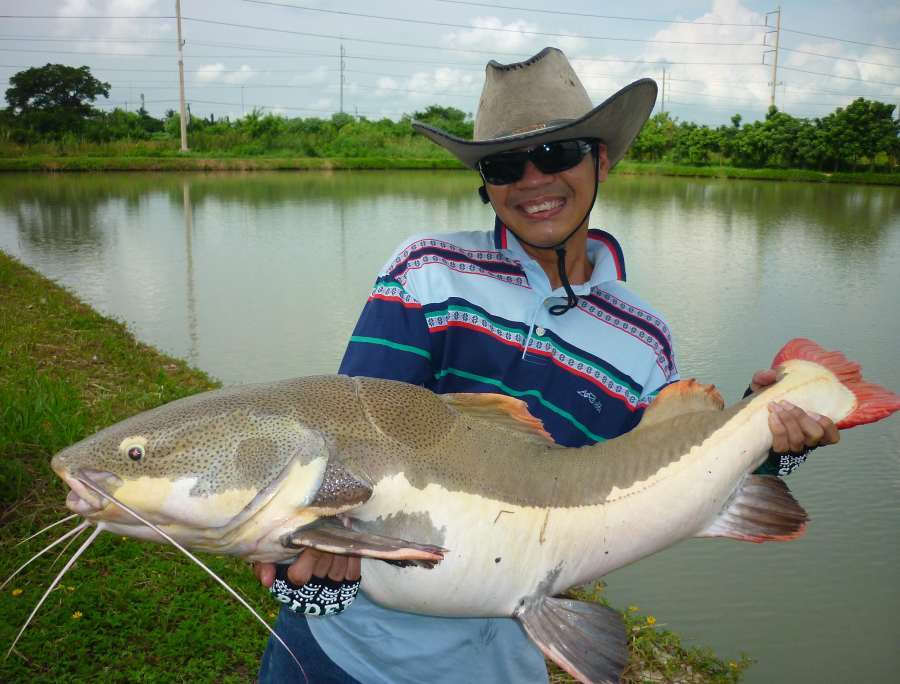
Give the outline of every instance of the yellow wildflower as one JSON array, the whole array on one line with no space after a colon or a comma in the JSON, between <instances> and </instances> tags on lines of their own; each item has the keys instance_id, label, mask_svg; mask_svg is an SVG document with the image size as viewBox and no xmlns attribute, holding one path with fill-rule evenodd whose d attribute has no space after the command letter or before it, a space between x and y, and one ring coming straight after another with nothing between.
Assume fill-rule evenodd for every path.
<instances>
[{"instance_id":1,"label":"yellow wildflower","mask_svg":"<svg viewBox=\"0 0 900 684\"><path fill-rule=\"evenodd\" d=\"M648 625L652 625L656 623L656 619L654 616L650 615L651 616L647 616L646 621Z\"/></svg>"},{"instance_id":2,"label":"yellow wildflower","mask_svg":"<svg viewBox=\"0 0 900 684\"><path fill-rule=\"evenodd\" d=\"M67 586L68 591L71 592L75 591L75 586L68 585L70 586Z\"/></svg>"},{"instance_id":3,"label":"yellow wildflower","mask_svg":"<svg viewBox=\"0 0 900 684\"><path fill-rule=\"evenodd\" d=\"M80 611L76 611L71 615L72 619L80 619L83 615L84 614Z\"/></svg>"},{"instance_id":4,"label":"yellow wildflower","mask_svg":"<svg viewBox=\"0 0 900 684\"><path fill-rule=\"evenodd\" d=\"M630 612L635 612L638 610L638 606L634 605L629 605L627 609L629 613Z\"/></svg>"},{"instance_id":5,"label":"yellow wildflower","mask_svg":"<svg viewBox=\"0 0 900 684\"><path fill-rule=\"evenodd\" d=\"M11 591L12 596L18 596L22 594L23 590L20 588L16 588Z\"/></svg>"},{"instance_id":6,"label":"yellow wildflower","mask_svg":"<svg viewBox=\"0 0 900 684\"><path fill-rule=\"evenodd\" d=\"M737 663L733 661L729 661L728 664L729 667L733 669L737 669Z\"/></svg>"},{"instance_id":7,"label":"yellow wildflower","mask_svg":"<svg viewBox=\"0 0 900 684\"><path fill-rule=\"evenodd\" d=\"M268 617L271 619L276 617L276 613L271 611L268 613Z\"/></svg>"}]
</instances>

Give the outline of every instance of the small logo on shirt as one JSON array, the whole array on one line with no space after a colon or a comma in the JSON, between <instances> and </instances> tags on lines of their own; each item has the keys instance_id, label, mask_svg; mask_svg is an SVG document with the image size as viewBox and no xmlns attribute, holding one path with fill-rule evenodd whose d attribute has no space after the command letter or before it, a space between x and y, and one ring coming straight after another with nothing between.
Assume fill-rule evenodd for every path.
<instances>
[{"instance_id":1,"label":"small logo on shirt","mask_svg":"<svg viewBox=\"0 0 900 684\"><path fill-rule=\"evenodd\" d=\"M585 398L592 406L594 410L598 413L602 411L602 404L595 394L586 389L584 389L577 392L577 394Z\"/></svg>"}]
</instances>

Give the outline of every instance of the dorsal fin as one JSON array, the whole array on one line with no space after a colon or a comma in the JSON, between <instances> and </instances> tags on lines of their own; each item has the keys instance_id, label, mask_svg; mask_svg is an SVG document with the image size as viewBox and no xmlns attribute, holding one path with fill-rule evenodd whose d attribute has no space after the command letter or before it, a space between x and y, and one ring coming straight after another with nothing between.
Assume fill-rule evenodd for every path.
<instances>
[{"instance_id":1,"label":"dorsal fin","mask_svg":"<svg viewBox=\"0 0 900 684\"><path fill-rule=\"evenodd\" d=\"M531 414L526 403L520 400L504 395L492 393L452 393L439 395L446 403L461 413L490 422L515 431L537 440L544 444L555 444L551 436L544 428L542 421Z\"/></svg>"},{"instance_id":2,"label":"dorsal fin","mask_svg":"<svg viewBox=\"0 0 900 684\"><path fill-rule=\"evenodd\" d=\"M676 381L663 389L646 409L637 429L659 423L677 416L700 411L722 410L724 406L724 401L721 395L714 385L706 385L699 383L694 379Z\"/></svg>"}]
</instances>

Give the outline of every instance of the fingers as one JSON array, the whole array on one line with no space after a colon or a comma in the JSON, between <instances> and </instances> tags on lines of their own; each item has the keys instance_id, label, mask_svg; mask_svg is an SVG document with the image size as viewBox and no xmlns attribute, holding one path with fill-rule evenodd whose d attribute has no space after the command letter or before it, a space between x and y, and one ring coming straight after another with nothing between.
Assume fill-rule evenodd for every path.
<instances>
[{"instance_id":1,"label":"fingers","mask_svg":"<svg viewBox=\"0 0 900 684\"><path fill-rule=\"evenodd\" d=\"M776 381L776 373L774 369L763 369L755 372L752 377L750 387L754 393L772 384Z\"/></svg>"},{"instance_id":2,"label":"fingers","mask_svg":"<svg viewBox=\"0 0 900 684\"><path fill-rule=\"evenodd\" d=\"M252 569L255 575L262 585L268 588L273 584L275 577L275 563L253 562Z\"/></svg>"},{"instance_id":3,"label":"fingers","mask_svg":"<svg viewBox=\"0 0 900 684\"><path fill-rule=\"evenodd\" d=\"M361 576L361 558L356 556L348 557L348 562L345 579L353 581L359 580Z\"/></svg>"},{"instance_id":4,"label":"fingers","mask_svg":"<svg viewBox=\"0 0 900 684\"><path fill-rule=\"evenodd\" d=\"M840 432L836 424L830 419L824 416L818 414L810 413L809 415L815 419L823 429L824 435L819 445L837 444L840 440Z\"/></svg>"},{"instance_id":5,"label":"fingers","mask_svg":"<svg viewBox=\"0 0 900 684\"><path fill-rule=\"evenodd\" d=\"M289 568L287 574L289 579L296 585L306 584L312 576L321 577L328 577L335 581L341 581L345 579L357 580L360 576L360 558L327 553L310 548L306 548Z\"/></svg>"},{"instance_id":6,"label":"fingers","mask_svg":"<svg viewBox=\"0 0 900 684\"><path fill-rule=\"evenodd\" d=\"M831 420L824 416L808 413L796 406L784 401L769 403L769 424L773 437L772 449L777 453L800 453L806 449L822 445L837 443L840 438L837 428Z\"/></svg>"}]
</instances>

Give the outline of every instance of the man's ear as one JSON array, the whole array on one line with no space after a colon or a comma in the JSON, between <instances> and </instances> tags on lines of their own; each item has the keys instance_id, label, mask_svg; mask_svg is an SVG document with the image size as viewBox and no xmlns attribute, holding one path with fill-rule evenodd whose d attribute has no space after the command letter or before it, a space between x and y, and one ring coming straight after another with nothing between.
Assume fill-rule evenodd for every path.
<instances>
[{"instance_id":1,"label":"man's ear","mask_svg":"<svg viewBox=\"0 0 900 684\"><path fill-rule=\"evenodd\" d=\"M609 169L610 171L610 165L607 153L607 145L601 142L597 146L597 153L599 158L598 179L599 182L603 182L607 180Z\"/></svg>"}]
</instances>

